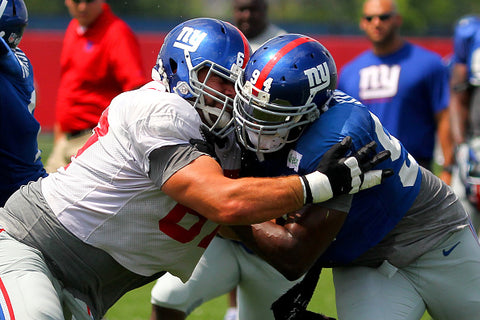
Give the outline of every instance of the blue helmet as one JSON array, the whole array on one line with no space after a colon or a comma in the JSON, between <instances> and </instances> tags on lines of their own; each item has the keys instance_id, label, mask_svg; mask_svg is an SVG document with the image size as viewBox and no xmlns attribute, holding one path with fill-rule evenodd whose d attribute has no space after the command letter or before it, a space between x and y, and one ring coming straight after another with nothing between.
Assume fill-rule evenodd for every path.
<instances>
[{"instance_id":1,"label":"blue helmet","mask_svg":"<svg viewBox=\"0 0 480 320\"><path fill-rule=\"evenodd\" d=\"M173 29L166 37L158 55L157 62L152 71L152 79L160 80L168 87L170 91L192 101L194 106L201 112L205 128L217 136L224 137L233 131L233 99L211 88L207 87L205 83L211 75L220 76L233 84L245 66L251 54L251 49L245 36L235 27L230 23L215 19L207 18L197 18L182 23ZM223 110L206 105L204 99L205 94L217 101L223 103ZM198 71L203 68L210 68L207 77L202 83L198 79Z\"/></svg>"},{"instance_id":2,"label":"blue helmet","mask_svg":"<svg viewBox=\"0 0 480 320\"><path fill-rule=\"evenodd\" d=\"M480 26L480 16L476 15L467 15L462 17L456 22L455 29L455 35L458 36L466 38L470 37L477 31L479 26Z\"/></svg>"},{"instance_id":3,"label":"blue helmet","mask_svg":"<svg viewBox=\"0 0 480 320\"><path fill-rule=\"evenodd\" d=\"M472 41L474 35L480 28L480 16L474 15L468 15L462 17L456 22L454 30L454 50L455 54L461 58L459 59L465 59Z\"/></svg>"},{"instance_id":4,"label":"blue helmet","mask_svg":"<svg viewBox=\"0 0 480 320\"><path fill-rule=\"evenodd\" d=\"M2 37L11 48L15 48L20 42L23 35L24 30L28 22L28 14L26 6L23 0L0 0L0 34Z\"/></svg>"},{"instance_id":5,"label":"blue helmet","mask_svg":"<svg viewBox=\"0 0 480 320\"><path fill-rule=\"evenodd\" d=\"M333 95L337 80L337 72L334 60L328 50L316 40L300 34L287 34L273 38L262 45L252 56L247 64L243 76L238 79L235 86L236 94L234 105L234 114L236 131L239 140L248 150L266 153L278 151L286 144L296 141L305 127L319 117L321 111L328 103Z\"/></svg>"}]
</instances>

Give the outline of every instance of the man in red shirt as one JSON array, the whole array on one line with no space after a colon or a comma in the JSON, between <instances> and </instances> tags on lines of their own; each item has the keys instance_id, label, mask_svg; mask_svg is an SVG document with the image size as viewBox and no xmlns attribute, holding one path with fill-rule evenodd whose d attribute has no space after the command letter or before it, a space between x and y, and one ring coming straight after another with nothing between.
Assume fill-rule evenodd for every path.
<instances>
[{"instance_id":1,"label":"man in red shirt","mask_svg":"<svg viewBox=\"0 0 480 320\"><path fill-rule=\"evenodd\" d=\"M120 93L140 86L147 82L141 59L139 43L130 27L113 13L105 0L65 0L65 4L68 9L72 19L66 31L61 56L61 77L56 106L55 138L54 147L45 167L48 172L53 172L70 162L70 158L86 141L91 134L91 130L98 122L100 115L114 97Z\"/></svg>"}]
</instances>

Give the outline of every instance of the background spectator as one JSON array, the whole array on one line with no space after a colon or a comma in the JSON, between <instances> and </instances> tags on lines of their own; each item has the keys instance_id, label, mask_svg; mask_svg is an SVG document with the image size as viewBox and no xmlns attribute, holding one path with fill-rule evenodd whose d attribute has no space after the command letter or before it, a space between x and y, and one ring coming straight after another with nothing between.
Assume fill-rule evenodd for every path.
<instances>
[{"instance_id":1,"label":"background spectator","mask_svg":"<svg viewBox=\"0 0 480 320\"><path fill-rule=\"evenodd\" d=\"M436 130L444 157L444 168L440 178L450 184L453 152L448 113L448 71L440 56L417 45L412 44L402 38L399 31L402 24L402 17L398 12L395 0L367 0L364 4L360 26L372 44L372 49L363 53L342 68L340 74L338 88L361 101L376 115L393 136L398 138L421 165L431 171L432 167L435 141Z\"/></svg>"},{"instance_id":2,"label":"background spectator","mask_svg":"<svg viewBox=\"0 0 480 320\"><path fill-rule=\"evenodd\" d=\"M271 23L268 17L268 5L267 0L233 0L233 15L234 23L244 34L247 38L254 52L262 43L276 36L287 33L286 31Z\"/></svg>"},{"instance_id":3,"label":"background spectator","mask_svg":"<svg viewBox=\"0 0 480 320\"><path fill-rule=\"evenodd\" d=\"M91 134L92 128L96 125L101 114L108 105L112 98L122 92L138 87L147 81L143 69L138 41L130 27L113 13L105 0L64 0L72 19L65 34L61 58L61 78L57 96L54 147L46 165L47 172L52 172L70 162L70 158L86 141Z\"/></svg>"},{"instance_id":4,"label":"background spectator","mask_svg":"<svg viewBox=\"0 0 480 320\"><path fill-rule=\"evenodd\" d=\"M272 38L286 33L287 32L276 25L271 23L268 16L268 5L267 0L233 0L233 16L235 25L244 33L248 40L253 51L257 50L263 43ZM233 320L237 319L236 290L232 290L228 295L228 308L224 317L224 320Z\"/></svg>"}]
</instances>

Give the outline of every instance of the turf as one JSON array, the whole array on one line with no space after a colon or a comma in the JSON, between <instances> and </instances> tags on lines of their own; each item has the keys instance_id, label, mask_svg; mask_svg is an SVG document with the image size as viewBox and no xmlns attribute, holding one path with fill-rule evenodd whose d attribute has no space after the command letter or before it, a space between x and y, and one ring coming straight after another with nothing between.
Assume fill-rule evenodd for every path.
<instances>
[{"instance_id":1,"label":"turf","mask_svg":"<svg viewBox=\"0 0 480 320\"><path fill-rule=\"evenodd\" d=\"M150 290L153 285L152 283L127 294L110 309L106 316L106 320L145 320L149 319L150 313ZM308 309L317 312L333 317L337 317L335 304L334 293L331 270L327 269L323 270L314 295ZM223 295L204 304L197 308L187 318L187 320L222 320L227 308L227 296ZM432 319L427 313L422 318L422 320L428 320ZM254 319L241 319L244 320L256 320Z\"/></svg>"}]
</instances>

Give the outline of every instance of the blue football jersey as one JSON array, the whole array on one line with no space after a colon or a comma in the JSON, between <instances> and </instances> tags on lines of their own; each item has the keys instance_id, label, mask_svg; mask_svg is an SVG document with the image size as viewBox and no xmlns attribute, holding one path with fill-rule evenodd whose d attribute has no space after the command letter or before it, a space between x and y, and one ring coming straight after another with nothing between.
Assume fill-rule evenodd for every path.
<instances>
[{"instance_id":1,"label":"blue football jersey","mask_svg":"<svg viewBox=\"0 0 480 320\"><path fill-rule=\"evenodd\" d=\"M18 48L11 50L2 38L0 38L0 132L1 136L0 141L0 207L4 204L7 198L22 185L32 180L36 180L40 177L47 175L42 164L38 147L37 138L40 128L39 122L35 119L33 114L35 106L35 95L32 66L25 54Z\"/></svg>"},{"instance_id":2,"label":"blue football jersey","mask_svg":"<svg viewBox=\"0 0 480 320\"><path fill-rule=\"evenodd\" d=\"M351 136L353 140L351 149L352 153L373 140L377 142L377 152L384 150L391 150L391 158L378 165L378 169L390 168L394 170L394 175L386 179L383 184L366 190L361 191L353 196L352 205L345 222L335 240L320 258L328 266L342 265L351 262L383 239L396 225L412 205L420 189L421 177L419 166L403 145L384 128L376 116L371 113L368 109L355 99L337 90L332 101L329 109L307 128L296 144L278 153L266 156L266 160L256 165L258 172L253 172L253 164L251 173L256 175L260 172L272 176L296 173L303 175L314 171L323 155L331 146L340 141L346 136Z\"/></svg>"}]
</instances>

